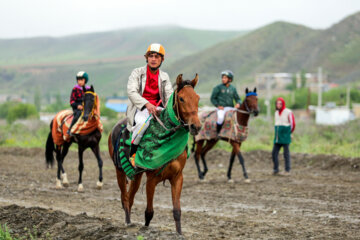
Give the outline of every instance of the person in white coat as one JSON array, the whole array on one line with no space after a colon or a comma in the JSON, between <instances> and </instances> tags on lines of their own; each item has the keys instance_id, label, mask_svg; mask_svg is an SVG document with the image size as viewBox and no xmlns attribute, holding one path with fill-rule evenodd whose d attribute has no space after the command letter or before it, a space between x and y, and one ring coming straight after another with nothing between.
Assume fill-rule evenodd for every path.
<instances>
[{"instance_id":1,"label":"person in white coat","mask_svg":"<svg viewBox=\"0 0 360 240\"><path fill-rule=\"evenodd\" d=\"M173 91L169 76L166 72L164 72L159 69L161 66L165 56L165 49L161 44L153 43L148 48L145 54L147 65L134 69L129 77L127 88L128 96L130 100L130 104L127 109L126 114L128 120L127 129L134 134L132 134L132 142L130 157L135 154L137 146L141 139L141 135L137 134L141 127L143 134L150 123L150 119L146 122L150 115L151 114L156 114L160 109L156 106L160 103L160 107L165 107L169 98Z\"/></svg>"}]
</instances>

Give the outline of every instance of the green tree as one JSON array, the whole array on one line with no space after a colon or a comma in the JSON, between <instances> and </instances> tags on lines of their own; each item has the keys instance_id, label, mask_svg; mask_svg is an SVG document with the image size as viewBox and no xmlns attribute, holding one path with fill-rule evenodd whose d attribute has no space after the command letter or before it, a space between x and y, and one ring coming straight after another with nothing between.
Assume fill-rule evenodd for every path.
<instances>
[{"instance_id":1,"label":"green tree","mask_svg":"<svg viewBox=\"0 0 360 240\"><path fill-rule=\"evenodd\" d=\"M34 104L28 104L20 103L10 108L9 109L8 113L6 118L8 123L12 123L13 122L17 119L23 119L34 118L38 118L38 113Z\"/></svg>"}]
</instances>

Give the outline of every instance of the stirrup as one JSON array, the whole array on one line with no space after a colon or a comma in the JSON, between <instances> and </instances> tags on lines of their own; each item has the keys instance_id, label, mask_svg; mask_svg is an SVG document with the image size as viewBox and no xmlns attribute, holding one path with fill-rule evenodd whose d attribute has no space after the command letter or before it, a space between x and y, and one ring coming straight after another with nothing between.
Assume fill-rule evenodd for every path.
<instances>
[{"instance_id":1,"label":"stirrup","mask_svg":"<svg viewBox=\"0 0 360 240\"><path fill-rule=\"evenodd\" d=\"M134 153L130 158L129 160L132 166L135 168L135 161L136 153Z\"/></svg>"}]
</instances>

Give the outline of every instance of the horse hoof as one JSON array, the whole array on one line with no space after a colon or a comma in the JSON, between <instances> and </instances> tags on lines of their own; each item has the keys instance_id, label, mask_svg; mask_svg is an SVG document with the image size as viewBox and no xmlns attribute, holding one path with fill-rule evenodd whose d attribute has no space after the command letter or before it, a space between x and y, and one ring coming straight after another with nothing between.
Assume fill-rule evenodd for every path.
<instances>
[{"instance_id":1,"label":"horse hoof","mask_svg":"<svg viewBox=\"0 0 360 240\"><path fill-rule=\"evenodd\" d=\"M245 179L245 181L243 182L247 183L251 183L251 180L249 179Z\"/></svg>"},{"instance_id":2,"label":"horse hoof","mask_svg":"<svg viewBox=\"0 0 360 240\"><path fill-rule=\"evenodd\" d=\"M62 179L62 183L64 187L69 187L69 182L67 178L67 174L65 172L64 175L63 173L61 177Z\"/></svg>"},{"instance_id":3,"label":"horse hoof","mask_svg":"<svg viewBox=\"0 0 360 240\"><path fill-rule=\"evenodd\" d=\"M97 187L98 188L96 189L101 190L103 186L103 182L97 181L97 185L96 183Z\"/></svg>"},{"instance_id":4,"label":"horse hoof","mask_svg":"<svg viewBox=\"0 0 360 240\"><path fill-rule=\"evenodd\" d=\"M230 183L234 183L234 180L232 179L228 179L228 181L226 182Z\"/></svg>"},{"instance_id":5,"label":"horse hoof","mask_svg":"<svg viewBox=\"0 0 360 240\"><path fill-rule=\"evenodd\" d=\"M84 190L83 186L84 185L80 184L79 183L77 191L79 192L83 192Z\"/></svg>"},{"instance_id":6,"label":"horse hoof","mask_svg":"<svg viewBox=\"0 0 360 240\"><path fill-rule=\"evenodd\" d=\"M62 187L61 180L57 179L56 180L56 189L62 189Z\"/></svg>"}]
</instances>

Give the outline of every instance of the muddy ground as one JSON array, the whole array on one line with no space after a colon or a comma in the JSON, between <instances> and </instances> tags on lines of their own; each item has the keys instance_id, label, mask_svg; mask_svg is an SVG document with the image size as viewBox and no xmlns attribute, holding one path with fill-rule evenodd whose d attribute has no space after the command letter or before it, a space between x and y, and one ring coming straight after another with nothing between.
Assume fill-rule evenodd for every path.
<instances>
[{"instance_id":1,"label":"muddy ground","mask_svg":"<svg viewBox=\"0 0 360 240\"><path fill-rule=\"evenodd\" d=\"M227 183L226 175L229 153L219 150L214 150L208 154L209 171L205 182L198 181L193 157L189 159L184 172L184 184L181 198L183 235L187 239L347 239L359 239L360 233L360 158L352 159L326 155L292 154L293 171L290 177L271 175L272 166L270 153L259 151L243 153L251 181L250 185L243 181L241 167L237 161L232 172L235 183ZM62 190L55 190L56 169L45 169L44 149L0 148L0 224L6 224L12 230L14 236L30 236L29 233L42 239L135 239L141 235L146 239L182 239L176 234L172 214L172 203L169 183L157 185L154 203L155 214L149 228L143 226L146 197L141 188L135 198L135 202L132 212L133 225L125 226L124 221L125 217L120 202L120 192L117 185L114 168L106 152L102 153L104 164L104 186L102 190L96 190L98 171L96 160L88 150L85 154L85 168L83 177L84 193L77 193L77 152L70 152L65 161L65 166L71 186Z\"/></svg>"}]
</instances>

